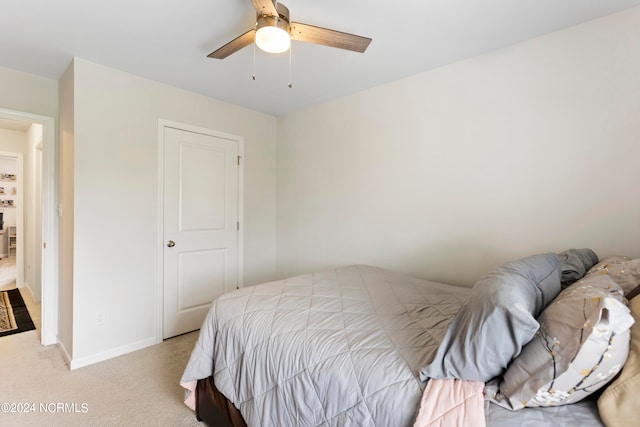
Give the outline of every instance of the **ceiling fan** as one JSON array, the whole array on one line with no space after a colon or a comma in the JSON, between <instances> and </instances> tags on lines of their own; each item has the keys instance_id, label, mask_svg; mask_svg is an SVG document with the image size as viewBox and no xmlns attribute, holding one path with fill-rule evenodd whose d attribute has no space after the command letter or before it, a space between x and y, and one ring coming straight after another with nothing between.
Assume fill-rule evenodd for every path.
<instances>
[{"instance_id":1,"label":"ceiling fan","mask_svg":"<svg viewBox=\"0 0 640 427\"><path fill-rule=\"evenodd\" d=\"M289 9L281 3L271 0L251 0L257 14L256 26L208 55L209 58L223 59L230 55L255 42L258 47L270 53L280 53L289 49L291 40L296 40L364 53L372 39L356 35L306 24L289 21Z\"/></svg>"}]
</instances>

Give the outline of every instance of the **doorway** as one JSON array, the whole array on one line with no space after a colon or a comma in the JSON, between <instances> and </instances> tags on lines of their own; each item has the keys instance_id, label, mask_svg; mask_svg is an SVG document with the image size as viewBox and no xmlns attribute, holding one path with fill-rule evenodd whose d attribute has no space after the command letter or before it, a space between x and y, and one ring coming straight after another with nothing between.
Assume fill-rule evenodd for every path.
<instances>
[{"instance_id":1,"label":"doorway","mask_svg":"<svg viewBox=\"0 0 640 427\"><path fill-rule=\"evenodd\" d=\"M25 284L24 234L22 231L24 226L25 208L23 199L25 175L24 170L24 150L28 150L28 141L25 141L27 133L22 132L19 125L8 128L4 122L5 127L0 127L0 220L2 224L0 228L0 278L0 285L6 287L12 284L19 288L23 288ZM34 283L27 280L27 286L34 301L40 303L39 285L36 293L32 287L28 286ZM39 133L37 128L35 134ZM0 126L4 123L0 122Z\"/></svg>"},{"instance_id":2,"label":"doorway","mask_svg":"<svg viewBox=\"0 0 640 427\"><path fill-rule=\"evenodd\" d=\"M37 129L40 135L40 141L33 146L33 151L28 158L34 162L30 169L37 168L37 172L28 178L33 186L28 193L34 197L24 197L26 187L17 189L16 203L20 204L22 212L16 220L18 233L16 252L17 284L27 276L32 282L34 298L40 298L41 345L57 344L58 321L57 250L57 225L55 211L57 169L55 165L55 118L10 110L0 109L0 129L6 127ZM34 191L40 194L34 196Z\"/></svg>"}]
</instances>

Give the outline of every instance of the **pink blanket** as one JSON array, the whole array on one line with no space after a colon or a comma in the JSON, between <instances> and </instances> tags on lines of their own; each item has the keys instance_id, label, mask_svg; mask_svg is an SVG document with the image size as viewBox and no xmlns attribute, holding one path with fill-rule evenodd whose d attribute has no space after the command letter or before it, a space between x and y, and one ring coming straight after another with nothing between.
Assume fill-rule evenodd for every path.
<instances>
[{"instance_id":1,"label":"pink blanket","mask_svg":"<svg viewBox=\"0 0 640 427\"><path fill-rule=\"evenodd\" d=\"M483 392L484 382L467 381L450 379L444 380L438 380L430 379L424 391L418 415L414 427L485 427L484 403Z\"/></svg>"},{"instance_id":2,"label":"pink blanket","mask_svg":"<svg viewBox=\"0 0 640 427\"><path fill-rule=\"evenodd\" d=\"M197 380L191 380L193 381L184 382L179 385L186 389L187 395L185 396L184 403L190 408L195 411L196 409L196 402L195 400L196 396L195 391L197 384Z\"/></svg>"}]
</instances>

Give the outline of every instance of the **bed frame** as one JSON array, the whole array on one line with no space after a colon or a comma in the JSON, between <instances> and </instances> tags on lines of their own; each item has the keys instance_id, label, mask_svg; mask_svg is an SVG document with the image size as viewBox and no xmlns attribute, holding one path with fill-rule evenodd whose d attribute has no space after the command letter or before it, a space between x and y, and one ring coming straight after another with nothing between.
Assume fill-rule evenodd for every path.
<instances>
[{"instance_id":1,"label":"bed frame","mask_svg":"<svg viewBox=\"0 0 640 427\"><path fill-rule=\"evenodd\" d=\"M248 427L239 410L216 388L212 376L205 379L198 380L197 386L195 391L196 395L196 416L199 422L203 422L207 425L213 427Z\"/></svg>"}]
</instances>

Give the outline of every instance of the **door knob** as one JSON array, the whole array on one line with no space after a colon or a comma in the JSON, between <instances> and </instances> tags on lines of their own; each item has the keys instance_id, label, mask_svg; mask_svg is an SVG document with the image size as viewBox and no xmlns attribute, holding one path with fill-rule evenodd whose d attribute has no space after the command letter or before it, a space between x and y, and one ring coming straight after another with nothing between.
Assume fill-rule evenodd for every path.
<instances>
[{"instance_id":1,"label":"door knob","mask_svg":"<svg viewBox=\"0 0 640 427\"><path fill-rule=\"evenodd\" d=\"M167 247L171 247L170 248L175 246L175 242L173 240L169 240L167 243Z\"/></svg>"}]
</instances>

